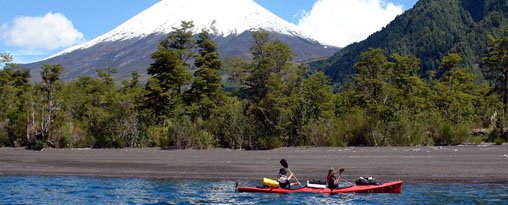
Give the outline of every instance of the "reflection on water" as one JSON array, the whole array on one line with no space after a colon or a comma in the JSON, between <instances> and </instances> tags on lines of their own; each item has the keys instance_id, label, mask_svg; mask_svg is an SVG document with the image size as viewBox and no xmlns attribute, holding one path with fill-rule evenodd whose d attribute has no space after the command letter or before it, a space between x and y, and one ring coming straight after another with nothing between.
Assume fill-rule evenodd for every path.
<instances>
[{"instance_id":1,"label":"reflection on water","mask_svg":"<svg viewBox=\"0 0 508 205\"><path fill-rule=\"evenodd\" d=\"M332 195L305 193L283 194L251 193L235 193L235 182L229 181L214 182L210 181L178 181L131 179L96 178L78 177L49 177L1 176L0 181L1 186L0 193L0 204L508 204L508 185L502 184L430 184L420 183L404 185L402 194L342 194ZM241 181L241 185L257 186L259 182L248 181Z\"/></svg>"}]
</instances>

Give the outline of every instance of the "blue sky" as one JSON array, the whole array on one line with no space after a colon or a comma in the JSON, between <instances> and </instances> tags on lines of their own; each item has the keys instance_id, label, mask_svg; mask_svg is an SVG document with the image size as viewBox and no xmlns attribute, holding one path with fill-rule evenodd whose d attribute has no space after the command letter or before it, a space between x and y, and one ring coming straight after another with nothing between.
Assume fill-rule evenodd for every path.
<instances>
[{"instance_id":1,"label":"blue sky","mask_svg":"<svg viewBox=\"0 0 508 205\"><path fill-rule=\"evenodd\" d=\"M2 0L2 5L3 9L0 13L0 53L8 52L13 54L16 62L24 63L47 57L64 49L70 46L69 43L74 44L92 39L114 28L135 15L159 1L160 0L86 0L82 1L78 0ZM72 28L76 34L68 38L66 42L56 45L51 46L45 44L29 45L29 43L15 43L9 37L5 37L6 33L13 29L15 23L15 19L22 17L44 17L42 16L51 17L57 19L62 16L72 31ZM259 4L279 16L293 23L303 26L315 26L313 22L320 21L319 19L313 18L312 11L317 0L254 0ZM412 7L417 0L361 0L364 1L380 1L382 6L392 3L395 5L400 5L404 11ZM35 39L39 38L43 39L44 33L42 30L39 36L30 37ZM359 0L326 0L338 2L342 1L349 2ZM46 15L50 12L62 15ZM305 14L308 18L302 20ZM316 9L314 13L321 11ZM61 37L55 37L57 40Z\"/></svg>"}]
</instances>

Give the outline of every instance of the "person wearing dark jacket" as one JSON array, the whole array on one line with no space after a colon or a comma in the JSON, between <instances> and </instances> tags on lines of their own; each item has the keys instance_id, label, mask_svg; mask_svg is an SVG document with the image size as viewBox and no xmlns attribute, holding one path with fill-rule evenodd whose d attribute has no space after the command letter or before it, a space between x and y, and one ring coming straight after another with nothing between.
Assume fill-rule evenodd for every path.
<instances>
[{"instance_id":1,"label":"person wearing dark jacket","mask_svg":"<svg viewBox=\"0 0 508 205\"><path fill-rule=\"evenodd\" d=\"M339 181L340 177L337 177L335 169L332 167L331 167L328 172L328 174L326 179L327 185L328 188L333 189L338 188Z\"/></svg>"}]
</instances>

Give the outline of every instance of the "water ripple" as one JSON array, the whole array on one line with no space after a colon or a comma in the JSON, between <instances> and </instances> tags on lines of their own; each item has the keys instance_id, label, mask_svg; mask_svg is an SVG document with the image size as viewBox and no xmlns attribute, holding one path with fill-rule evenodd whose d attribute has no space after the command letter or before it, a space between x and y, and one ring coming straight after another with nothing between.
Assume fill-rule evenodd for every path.
<instances>
[{"instance_id":1,"label":"water ripple","mask_svg":"<svg viewBox=\"0 0 508 205\"><path fill-rule=\"evenodd\" d=\"M27 176L0 176L0 204L127 204L131 205L140 204L160 205L165 204L191 205L198 204L213 204L217 205L230 204L248 205L253 204L341 204L345 205L352 204L508 204L508 184L429 184L425 183L405 184L402 194L342 194L332 195L305 193L283 194L251 193L235 193L235 182L229 181L214 182L210 181L177 181L134 179L92 178L84 177L49 177ZM259 181L241 181L242 185L256 186Z\"/></svg>"}]
</instances>

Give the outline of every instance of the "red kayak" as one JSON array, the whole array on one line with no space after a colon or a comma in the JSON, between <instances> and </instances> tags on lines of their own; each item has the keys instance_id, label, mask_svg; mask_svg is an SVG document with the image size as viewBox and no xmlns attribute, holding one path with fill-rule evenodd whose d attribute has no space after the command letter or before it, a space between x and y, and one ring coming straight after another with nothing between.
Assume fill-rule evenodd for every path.
<instances>
[{"instance_id":1,"label":"red kayak","mask_svg":"<svg viewBox=\"0 0 508 205\"><path fill-rule=\"evenodd\" d=\"M312 193L322 193L326 194L343 193L401 193L402 189L402 181L396 181L392 182L388 182L380 185L354 185L349 187L343 188L334 189L332 190L328 188L319 188L303 187L295 189L288 189L265 187L238 187L237 190L239 192L253 192L276 193L297 193L301 192Z\"/></svg>"}]
</instances>

